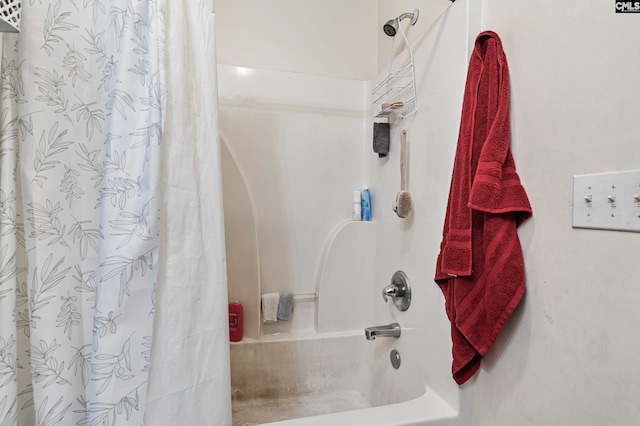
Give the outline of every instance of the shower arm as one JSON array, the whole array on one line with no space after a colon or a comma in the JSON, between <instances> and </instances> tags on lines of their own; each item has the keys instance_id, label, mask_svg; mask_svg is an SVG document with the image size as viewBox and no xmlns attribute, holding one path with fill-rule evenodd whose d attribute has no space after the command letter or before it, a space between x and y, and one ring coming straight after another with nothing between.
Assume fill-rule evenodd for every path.
<instances>
[{"instance_id":1,"label":"shower arm","mask_svg":"<svg viewBox=\"0 0 640 426\"><path fill-rule=\"evenodd\" d=\"M411 19L410 24L411 26L415 25L418 19L419 15L419 10L415 9L413 12L409 12L403 13L394 19L389 20L385 26L395 21L397 23L395 29L397 30L399 26L401 21L408 18ZM395 36L395 30L392 34L388 33L386 34L390 36ZM450 0L452 3L456 0Z\"/></svg>"},{"instance_id":2,"label":"shower arm","mask_svg":"<svg viewBox=\"0 0 640 426\"><path fill-rule=\"evenodd\" d=\"M400 15L397 19L398 23L403 20L407 18L411 18L411 25L415 25L417 21L418 17L418 10L416 9L413 13L409 12L404 13Z\"/></svg>"}]
</instances>

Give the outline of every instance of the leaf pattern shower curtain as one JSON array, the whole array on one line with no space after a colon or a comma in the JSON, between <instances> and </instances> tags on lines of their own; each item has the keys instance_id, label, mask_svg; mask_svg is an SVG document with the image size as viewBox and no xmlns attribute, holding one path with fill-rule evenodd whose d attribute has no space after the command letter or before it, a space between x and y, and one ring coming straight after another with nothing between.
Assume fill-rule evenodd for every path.
<instances>
[{"instance_id":1,"label":"leaf pattern shower curtain","mask_svg":"<svg viewBox=\"0 0 640 426\"><path fill-rule=\"evenodd\" d=\"M154 330L155 302L161 246L161 166L166 99L165 76L165 12L163 2L155 0L23 0L21 35L3 35L0 98L0 425L143 425Z\"/></svg>"}]
</instances>

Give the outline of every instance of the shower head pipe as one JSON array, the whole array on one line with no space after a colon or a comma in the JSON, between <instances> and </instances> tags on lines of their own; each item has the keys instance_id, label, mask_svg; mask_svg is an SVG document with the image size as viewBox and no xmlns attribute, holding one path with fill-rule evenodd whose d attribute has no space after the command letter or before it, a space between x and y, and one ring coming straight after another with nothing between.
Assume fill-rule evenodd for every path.
<instances>
[{"instance_id":1,"label":"shower head pipe","mask_svg":"<svg viewBox=\"0 0 640 426\"><path fill-rule=\"evenodd\" d=\"M417 22L419 14L419 10L415 9L412 13L408 12L402 14L396 18L391 19L386 22L383 27L383 30L388 36L393 37L395 36L397 32L401 21L408 18L411 19L410 24L413 25Z\"/></svg>"},{"instance_id":2,"label":"shower head pipe","mask_svg":"<svg viewBox=\"0 0 640 426\"><path fill-rule=\"evenodd\" d=\"M396 35L401 21L409 17L411 20L410 24L413 26L417 22L419 14L419 10L415 9L412 13L408 12L402 14L396 18L391 19L386 22L383 27L383 30L388 36L393 37ZM449 0L453 3L456 0Z\"/></svg>"}]
</instances>

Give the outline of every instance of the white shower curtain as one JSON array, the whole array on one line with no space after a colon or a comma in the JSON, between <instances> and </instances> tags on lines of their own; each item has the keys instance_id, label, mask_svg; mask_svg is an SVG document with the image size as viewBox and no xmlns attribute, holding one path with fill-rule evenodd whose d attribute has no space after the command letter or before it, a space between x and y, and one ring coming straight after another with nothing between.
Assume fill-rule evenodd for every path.
<instances>
[{"instance_id":1,"label":"white shower curtain","mask_svg":"<svg viewBox=\"0 0 640 426\"><path fill-rule=\"evenodd\" d=\"M221 201L212 1L118 0L23 0L21 35L2 35L2 80L0 88L0 425L230 425L226 282Z\"/></svg>"}]
</instances>

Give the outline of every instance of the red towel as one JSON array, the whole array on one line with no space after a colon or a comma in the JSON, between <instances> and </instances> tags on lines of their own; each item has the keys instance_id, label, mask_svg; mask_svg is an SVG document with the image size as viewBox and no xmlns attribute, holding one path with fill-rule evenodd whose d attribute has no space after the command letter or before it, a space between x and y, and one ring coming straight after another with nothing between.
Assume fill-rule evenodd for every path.
<instances>
[{"instance_id":1,"label":"red towel","mask_svg":"<svg viewBox=\"0 0 640 426\"><path fill-rule=\"evenodd\" d=\"M453 350L453 377L458 384L465 383L479 368L481 358L494 343L498 333L521 299L525 291L524 264L516 227L531 215L531 208L525 191L520 182L509 146L510 138L509 107L509 75L507 63L500 38L494 32L486 31L477 37L469 66L463 104L460 129L441 246L437 262L435 279L445 296L446 311L451 323Z\"/></svg>"}]
</instances>

